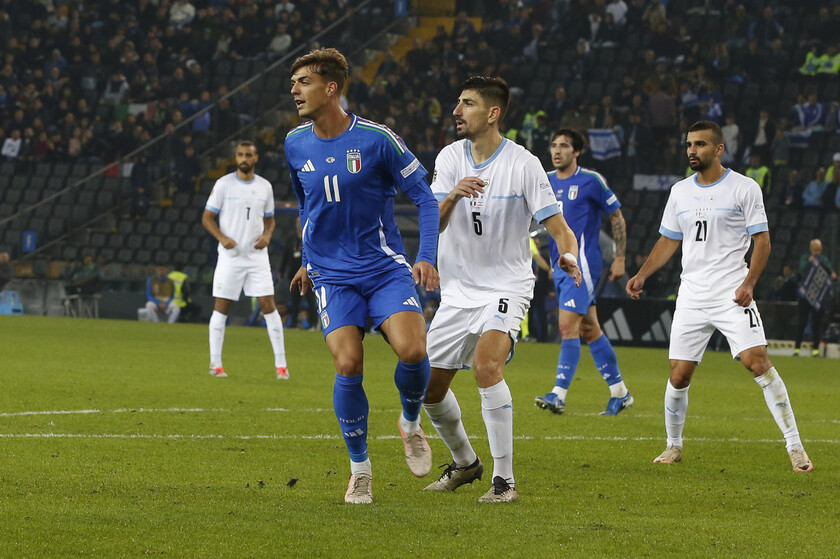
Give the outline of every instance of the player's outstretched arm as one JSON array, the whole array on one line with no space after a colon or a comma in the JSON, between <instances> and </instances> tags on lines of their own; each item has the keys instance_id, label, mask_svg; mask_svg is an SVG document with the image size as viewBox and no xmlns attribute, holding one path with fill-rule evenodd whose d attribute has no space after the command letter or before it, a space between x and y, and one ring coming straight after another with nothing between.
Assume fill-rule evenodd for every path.
<instances>
[{"instance_id":1,"label":"player's outstretched arm","mask_svg":"<svg viewBox=\"0 0 840 559\"><path fill-rule=\"evenodd\" d=\"M568 225L562 214L558 213L551 216L542 221L543 224L555 242L557 246L558 251L561 255L559 262L560 267L575 280L575 285L580 286L582 279L581 272L577 264L578 253L579 249L574 233Z\"/></svg>"},{"instance_id":2,"label":"player's outstretched arm","mask_svg":"<svg viewBox=\"0 0 840 559\"><path fill-rule=\"evenodd\" d=\"M480 178L473 176L468 176L460 180L449 194L444 199L439 202L440 218L439 232L443 232L446 228L448 224L454 209L459 200L464 197L476 197L484 191L485 182Z\"/></svg>"},{"instance_id":3,"label":"player's outstretched arm","mask_svg":"<svg viewBox=\"0 0 840 559\"><path fill-rule=\"evenodd\" d=\"M290 291L298 289L301 296L302 296L311 291L314 287L305 267L301 266L294 276L290 283Z\"/></svg>"},{"instance_id":4,"label":"player's outstretched arm","mask_svg":"<svg viewBox=\"0 0 840 559\"><path fill-rule=\"evenodd\" d=\"M610 268L610 272L609 281L615 281L624 276L626 270L625 267L626 245L627 241L626 222L620 209L609 215L613 239L616 247L615 256Z\"/></svg>"},{"instance_id":5,"label":"player's outstretched arm","mask_svg":"<svg viewBox=\"0 0 840 559\"><path fill-rule=\"evenodd\" d=\"M216 221L216 214L210 211L205 209L202 216L202 224L205 228L224 248L229 250L236 247L236 242L222 233Z\"/></svg>"},{"instance_id":6,"label":"player's outstretched arm","mask_svg":"<svg viewBox=\"0 0 840 559\"><path fill-rule=\"evenodd\" d=\"M667 263L680 245L681 241L663 236L661 236L643 265L639 271L634 277L630 279L626 285L626 291L631 298L635 300L639 299L642 292L645 280Z\"/></svg>"},{"instance_id":7,"label":"player's outstretched arm","mask_svg":"<svg viewBox=\"0 0 840 559\"><path fill-rule=\"evenodd\" d=\"M744 307L749 306L753 300L755 286L767 263L771 249L771 245L769 232L765 231L752 235L754 246L748 274L741 285L736 289L735 296L733 300L737 304Z\"/></svg>"}]
</instances>

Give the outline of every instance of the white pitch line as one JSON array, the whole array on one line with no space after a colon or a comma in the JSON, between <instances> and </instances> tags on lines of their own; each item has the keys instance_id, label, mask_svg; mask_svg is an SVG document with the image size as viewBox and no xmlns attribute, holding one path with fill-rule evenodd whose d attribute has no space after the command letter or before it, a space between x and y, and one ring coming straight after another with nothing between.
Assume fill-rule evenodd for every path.
<instances>
[{"instance_id":1,"label":"white pitch line","mask_svg":"<svg viewBox=\"0 0 840 559\"><path fill-rule=\"evenodd\" d=\"M68 410L50 410L7 412L0 412L0 417L36 416L41 415L81 415L113 413L232 413L232 409L218 408L173 408L121 408L108 410L94 409ZM334 413L333 408L275 408L271 407L260 410L266 412L295 413ZM710 419L740 421L770 421L770 416L758 417L733 417L729 418L705 416L690 416L692 420L705 420ZM799 418L797 423L820 424L840 424L840 419L805 419ZM631 417L641 419L661 419L663 414L640 414L631 412L623 417ZM570 412L563 415L570 417L598 417L599 413ZM398 408L391 409L370 409L371 414L377 413L397 414L402 410Z\"/></svg>"},{"instance_id":2,"label":"white pitch line","mask_svg":"<svg viewBox=\"0 0 840 559\"><path fill-rule=\"evenodd\" d=\"M0 433L0 438L15 439L37 438L54 439L138 439L189 440L341 440L342 436L325 434L311 435L231 435L219 434L215 435L153 434L106 434L54 433ZM546 436L542 437L526 436L514 436L514 440L527 441L577 441L640 442L659 441L663 437L623 437L573 436ZM683 440L698 442L731 443L769 443L776 444L781 443L780 439L744 439L735 437L729 438L715 438L699 437L697 438L687 438ZM803 439L803 442L818 444L840 444L840 439ZM397 440L401 437L394 435L382 435L368 438L372 440ZM472 435L470 439L486 441L486 437ZM437 439L436 435L428 437L432 439Z\"/></svg>"}]
</instances>

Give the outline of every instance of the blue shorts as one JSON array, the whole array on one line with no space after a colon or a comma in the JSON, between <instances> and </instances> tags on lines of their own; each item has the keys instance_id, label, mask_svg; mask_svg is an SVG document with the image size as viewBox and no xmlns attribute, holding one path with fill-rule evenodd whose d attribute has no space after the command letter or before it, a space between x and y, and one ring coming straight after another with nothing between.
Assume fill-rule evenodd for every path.
<instances>
[{"instance_id":1,"label":"blue shorts","mask_svg":"<svg viewBox=\"0 0 840 559\"><path fill-rule=\"evenodd\" d=\"M590 306L595 304L594 290L599 278L596 277L589 280L585 277L583 278L580 286L574 286L574 279L565 272L556 268L554 270L554 280L558 304L559 309L576 313L582 315L586 315Z\"/></svg>"},{"instance_id":2,"label":"blue shorts","mask_svg":"<svg viewBox=\"0 0 840 559\"><path fill-rule=\"evenodd\" d=\"M406 311L423 312L411 272L406 269L352 279L340 284L313 281L323 333L325 337L332 331L343 326L353 325L365 330L368 318L372 319L374 328L379 328L384 321L395 313Z\"/></svg>"}]
</instances>

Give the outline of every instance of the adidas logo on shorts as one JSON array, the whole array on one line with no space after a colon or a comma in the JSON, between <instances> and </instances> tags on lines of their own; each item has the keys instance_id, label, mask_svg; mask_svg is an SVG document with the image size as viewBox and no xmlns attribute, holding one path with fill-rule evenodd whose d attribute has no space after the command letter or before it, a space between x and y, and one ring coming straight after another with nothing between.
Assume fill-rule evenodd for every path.
<instances>
[{"instance_id":1,"label":"adidas logo on shorts","mask_svg":"<svg viewBox=\"0 0 840 559\"><path fill-rule=\"evenodd\" d=\"M417 301L415 297L410 297L410 298L404 301L402 305L409 306L414 306L418 308L420 308L419 302Z\"/></svg>"}]
</instances>

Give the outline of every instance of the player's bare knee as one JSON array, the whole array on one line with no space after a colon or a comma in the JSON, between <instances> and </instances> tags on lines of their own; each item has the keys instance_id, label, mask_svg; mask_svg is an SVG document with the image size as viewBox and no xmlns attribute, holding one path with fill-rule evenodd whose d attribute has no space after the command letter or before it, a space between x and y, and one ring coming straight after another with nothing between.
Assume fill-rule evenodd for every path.
<instances>
[{"instance_id":1,"label":"player's bare knee","mask_svg":"<svg viewBox=\"0 0 840 559\"><path fill-rule=\"evenodd\" d=\"M334 362L336 373L342 376L357 376L363 373L362 361L350 358L335 358Z\"/></svg>"},{"instance_id":2,"label":"player's bare knee","mask_svg":"<svg viewBox=\"0 0 840 559\"><path fill-rule=\"evenodd\" d=\"M263 314L269 314L275 311L276 307L273 296L269 296L267 297L262 297L258 298L259 305Z\"/></svg>"},{"instance_id":3,"label":"player's bare knee","mask_svg":"<svg viewBox=\"0 0 840 559\"><path fill-rule=\"evenodd\" d=\"M591 343L601 337L602 333L600 329L597 324L593 325L589 325L585 323L581 325L580 331L580 335L585 342Z\"/></svg>"},{"instance_id":4,"label":"player's bare knee","mask_svg":"<svg viewBox=\"0 0 840 559\"><path fill-rule=\"evenodd\" d=\"M690 384L694 369L693 365L686 362L673 360L670 365L670 376L669 381L674 388L680 389L689 386Z\"/></svg>"},{"instance_id":5,"label":"player's bare knee","mask_svg":"<svg viewBox=\"0 0 840 559\"><path fill-rule=\"evenodd\" d=\"M473 365L473 372L479 386L489 386L500 381L503 377L504 362L489 358L486 359L476 360Z\"/></svg>"}]
</instances>

